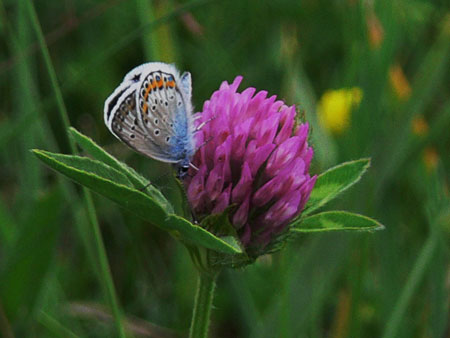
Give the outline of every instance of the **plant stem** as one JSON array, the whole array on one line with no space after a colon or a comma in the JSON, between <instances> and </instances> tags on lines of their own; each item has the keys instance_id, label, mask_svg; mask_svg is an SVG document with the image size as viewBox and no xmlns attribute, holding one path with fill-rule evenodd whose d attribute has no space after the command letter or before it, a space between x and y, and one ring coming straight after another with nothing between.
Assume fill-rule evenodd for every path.
<instances>
[{"instance_id":1,"label":"plant stem","mask_svg":"<svg viewBox=\"0 0 450 338\"><path fill-rule=\"evenodd\" d=\"M433 231L429 236L421 250L408 279L408 280L399 297L388 322L386 326L383 338L392 338L397 337L401 322L405 317L407 308L412 298L424 276L431 260L436 251L439 240L439 236L437 231Z\"/></svg>"},{"instance_id":2,"label":"plant stem","mask_svg":"<svg viewBox=\"0 0 450 338\"><path fill-rule=\"evenodd\" d=\"M100 230L91 194L86 188L83 188L83 198L89 220L92 226L93 234L99 263L102 286L110 305L114 318L119 337L125 337L125 330L122 321L122 314L118 304L115 290L106 252ZM78 154L74 140L68 134L68 130L70 123L66 107L63 98L61 90L57 80L56 74L46 43L38 17L32 0L28 0L26 3L32 25L38 39L39 46L43 56L52 87L55 96L62 125L66 131L71 151L74 154Z\"/></svg>"},{"instance_id":3,"label":"plant stem","mask_svg":"<svg viewBox=\"0 0 450 338\"><path fill-rule=\"evenodd\" d=\"M199 277L197 291L195 299L193 314L191 324L189 338L206 338L208 333L210 318L211 309L214 295L215 287L215 283L219 272L210 273L200 272Z\"/></svg>"}]
</instances>

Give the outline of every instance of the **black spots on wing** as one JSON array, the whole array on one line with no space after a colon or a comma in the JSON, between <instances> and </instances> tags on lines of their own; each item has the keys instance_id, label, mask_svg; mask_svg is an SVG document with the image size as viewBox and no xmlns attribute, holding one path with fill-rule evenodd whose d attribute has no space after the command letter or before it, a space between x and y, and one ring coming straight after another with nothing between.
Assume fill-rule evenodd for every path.
<instances>
[{"instance_id":1,"label":"black spots on wing","mask_svg":"<svg viewBox=\"0 0 450 338\"><path fill-rule=\"evenodd\" d=\"M141 74L136 74L132 79L133 82L138 82L140 80Z\"/></svg>"},{"instance_id":2,"label":"black spots on wing","mask_svg":"<svg viewBox=\"0 0 450 338\"><path fill-rule=\"evenodd\" d=\"M119 132L121 132L123 129L121 124L117 122L113 122L112 125L113 129L115 129Z\"/></svg>"}]
</instances>

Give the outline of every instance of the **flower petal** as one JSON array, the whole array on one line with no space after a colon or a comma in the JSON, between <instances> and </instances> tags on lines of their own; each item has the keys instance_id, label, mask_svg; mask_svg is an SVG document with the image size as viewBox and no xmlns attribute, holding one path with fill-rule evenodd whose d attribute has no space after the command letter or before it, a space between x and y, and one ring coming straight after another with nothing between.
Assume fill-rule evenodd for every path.
<instances>
[{"instance_id":1,"label":"flower petal","mask_svg":"<svg viewBox=\"0 0 450 338\"><path fill-rule=\"evenodd\" d=\"M212 211L212 214L217 214L221 213L228 207L230 199L231 191L231 183L221 194L217 199L216 204Z\"/></svg>"},{"instance_id":2,"label":"flower petal","mask_svg":"<svg viewBox=\"0 0 450 338\"><path fill-rule=\"evenodd\" d=\"M233 189L232 194L232 202L235 203L241 203L244 199L244 197L250 193L252 188L253 178L251 172L250 167L247 162L244 162L240 178L238 182Z\"/></svg>"},{"instance_id":3,"label":"flower petal","mask_svg":"<svg viewBox=\"0 0 450 338\"><path fill-rule=\"evenodd\" d=\"M235 213L232 220L233 224L236 228L236 229L240 229L247 221L249 213L250 201L250 194L248 194L245 198L243 202Z\"/></svg>"}]
</instances>

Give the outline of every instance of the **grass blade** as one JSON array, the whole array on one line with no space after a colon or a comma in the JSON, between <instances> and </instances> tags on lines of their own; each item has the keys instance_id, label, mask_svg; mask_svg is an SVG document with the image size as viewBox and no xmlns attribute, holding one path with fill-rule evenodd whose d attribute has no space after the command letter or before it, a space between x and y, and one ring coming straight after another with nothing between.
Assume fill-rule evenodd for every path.
<instances>
[{"instance_id":1,"label":"grass blade","mask_svg":"<svg viewBox=\"0 0 450 338\"><path fill-rule=\"evenodd\" d=\"M83 194L88 216L93 228L95 241L103 279L102 285L108 298L115 320L118 332L120 337L125 337L125 332L121 317L122 317L121 311L119 307L108 261L96 214L91 195L86 189L83 189ZM53 66L49 52L45 41L41 26L32 0L27 0L27 7L32 25L38 38L39 46L43 55L46 67L57 103L59 114L65 130L70 125L66 107L63 98L61 90L58 83L55 70ZM77 153L74 141L68 136L69 143L72 153Z\"/></svg>"}]
</instances>

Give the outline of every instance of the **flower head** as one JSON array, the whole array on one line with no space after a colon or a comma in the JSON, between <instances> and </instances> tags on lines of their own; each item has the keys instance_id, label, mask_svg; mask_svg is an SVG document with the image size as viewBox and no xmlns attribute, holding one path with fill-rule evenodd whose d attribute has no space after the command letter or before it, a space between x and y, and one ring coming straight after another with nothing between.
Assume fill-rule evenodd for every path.
<instances>
[{"instance_id":1,"label":"flower head","mask_svg":"<svg viewBox=\"0 0 450 338\"><path fill-rule=\"evenodd\" d=\"M197 115L196 125L200 129L196 135L196 141L199 148L193 159L193 163L199 170L191 169L189 173L191 177L186 180L187 193L189 201L194 212L200 218L210 214L222 213L231 205L229 219L239 236L242 243L248 250L255 252L273 242L286 228L290 221L302 211L316 180L316 176L310 177L308 172L314 149L308 146L307 138L309 129L308 123L300 124L295 123L296 106L288 107L274 96L268 97L266 91L256 92L255 88L248 88L240 93L236 91L243 77L238 76L231 85L224 81L221 86L203 106L203 111Z\"/></svg>"}]
</instances>

